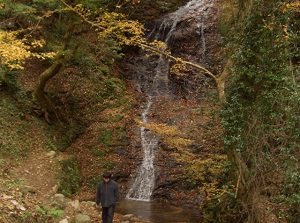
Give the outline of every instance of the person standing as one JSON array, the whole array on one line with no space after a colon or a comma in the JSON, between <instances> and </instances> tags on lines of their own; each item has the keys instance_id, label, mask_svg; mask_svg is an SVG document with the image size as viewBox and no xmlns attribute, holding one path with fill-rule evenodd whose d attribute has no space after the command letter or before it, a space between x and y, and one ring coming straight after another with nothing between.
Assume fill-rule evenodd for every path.
<instances>
[{"instance_id":1,"label":"person standing","mask_svg":"<svg viewBox=\"0 0 300 223\"><path fill-rule=\"evenodd\" d=\"M106 171L103 175L103 180L99 182L98 187L97 185L96 203L97 207L101 202L102 210L102 222L105 223L113 223L113 217L116 204L119 198L119 190L117 182L111 179L111 173L107 172Z\"/></svg>"}]
</instances>

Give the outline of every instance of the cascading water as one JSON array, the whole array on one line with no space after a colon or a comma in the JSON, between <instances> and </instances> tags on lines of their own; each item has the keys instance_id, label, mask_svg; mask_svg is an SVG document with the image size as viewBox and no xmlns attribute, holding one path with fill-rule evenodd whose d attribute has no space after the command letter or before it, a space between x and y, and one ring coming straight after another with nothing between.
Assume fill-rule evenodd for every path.
<instances>
[{"instance_id":1,"label":"cascading water","mask_svg":"<svg viewBox=\"0 0 300 223\"><path fill-rule=\"evenodd\" d=\"M147 58L141 52L141 55L133 66L133 80L138 87L138 90L146 95L147 101L145 107L142 112L141 117L142 121L146 122L150 121L147 116L151 110L151 106L162 97L166 99L169 99L173 97L171 87L169 81L169 63L162 55L155 60L152 58ZM176 31L178 24L184 20L193 19L199 29L195 31L196 35L200 35L200 47L199 47L201 58L196 58L194 61L203 62L205 58L206 46L206 41L204 33L205 18L207 9L213 5L214 0L192 0L186 5L180 8L175 12L168 15L162 20L161 24L152 31L149 36L150 39L158 39L165 42L167 45L172 43L172 37ZM143 158L141 165L138 169L133 183L126 196L127 199L146 201L150 201L155 185L155 155L157 152L159 137L144 127L140 128L141 143Z\"/></svg>"},{"instance_id":2,"label":"cascading water","mask_svg":"<svg viewBox=\"0 0 300 223\"><path fill-rule=\"evenodd\" d=\"M137 172L135 180L132 186L126 196L127 199L130 199L144 201L150 201L152 192L154 188L155 184L155 172L154 165L155 153L158 146L159 137L153 133L149 130L142 126L140 128L141 144L143 155L143 159L142 163ZM147 96L147 102L141 116L143 122L148 122L147 116L153 102L159 97L171 95L170 94L168 83L169 82L166 74L168 71L168 65L166 60L161 56L157 62L156 70L154 70L154 74L153 80L148 83L146 89L142 89L139 83L139 91L146 92Z\"/></svg>"},{"instance_id":3,"label":"cascading water","mask_svg":"<svg viewBox=\"0 0 300 223\"><path fill-rule=\"evenodd\" d=\"M158 137L144 127L142 126L140 129L141 140L143 155L143 160L141 165L138 170L135 180L126 197L130 199L145 201L149 201L151 196L152 191L154 187L154 178L155 174L154 169L154 165L155 149L158 144ZM147 104L142 114L142 121L147 123L147 115L151 105L152 101L152 97L149 95Z\"/></svg>"}]
</instances>

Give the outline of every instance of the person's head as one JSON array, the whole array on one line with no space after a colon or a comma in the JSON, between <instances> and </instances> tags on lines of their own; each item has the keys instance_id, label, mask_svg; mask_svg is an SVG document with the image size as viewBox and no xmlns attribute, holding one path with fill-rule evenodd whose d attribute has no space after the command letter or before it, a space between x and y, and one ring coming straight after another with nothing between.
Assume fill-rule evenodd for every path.
<instances>
[{"instance_id":1,"label":"person's head","mask_svg":"<svg viewBox=\"0 0 300 223\"><path fill-rule=\"evenodd\" d=\"M106 171L103 175L103 179L106 183L107 182L111 179L111 173L107 172Z\"/></svg>"}]
</instances>

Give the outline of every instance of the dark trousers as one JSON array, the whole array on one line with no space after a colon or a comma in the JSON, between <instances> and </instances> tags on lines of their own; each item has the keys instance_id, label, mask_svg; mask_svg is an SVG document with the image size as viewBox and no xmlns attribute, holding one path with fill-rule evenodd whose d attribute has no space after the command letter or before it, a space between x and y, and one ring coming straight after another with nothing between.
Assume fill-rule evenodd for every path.
<instances>
[{"instance_id":1,"label":"dark trousers","mask_svg":"<svg viewBox=\"0 0 300 223\"><path fill-rule=\"evenodd\" d=\"M115 207L115 205L113 205L109 207L102 207L102 222L105 223L113 223L113 218Z\"/></svg>"}]
</instances>

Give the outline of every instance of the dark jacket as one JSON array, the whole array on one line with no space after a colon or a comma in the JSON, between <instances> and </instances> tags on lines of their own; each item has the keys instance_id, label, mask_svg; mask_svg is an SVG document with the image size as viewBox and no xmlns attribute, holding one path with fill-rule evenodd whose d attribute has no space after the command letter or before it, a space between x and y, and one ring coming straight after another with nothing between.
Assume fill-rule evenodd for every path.
<instances>
[{"instance_id":1,"label":"dark jacket","mask_svg":"<svg viewBox=\"0 0 300 223\"><path fill-rule=\"evenodd\" d=\"M110 179L107 183L103 180L98 184L96 198L96 204L99 205L101 201L102 208L103 207L109 207L113 205L115 205L119 198L119 192L118 185L114 180Z\"/></svg>"}]
</instances>

